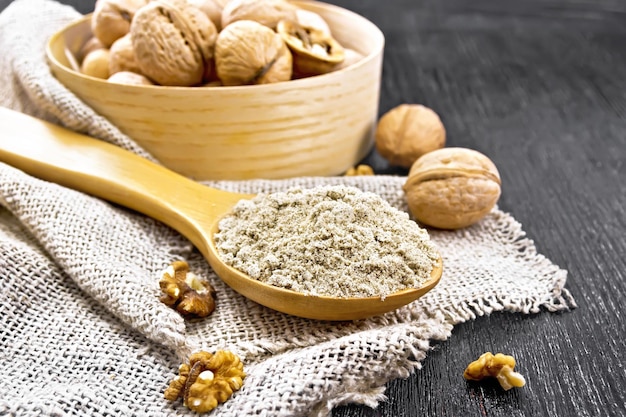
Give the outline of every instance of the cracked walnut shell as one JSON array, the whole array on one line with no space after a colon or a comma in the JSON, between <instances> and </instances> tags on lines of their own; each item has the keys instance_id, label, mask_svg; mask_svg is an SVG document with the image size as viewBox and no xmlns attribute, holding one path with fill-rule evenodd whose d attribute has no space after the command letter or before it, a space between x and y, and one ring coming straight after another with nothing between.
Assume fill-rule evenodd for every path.
<instances>
[{"instance_id":1,"label":"cracked walnut shell","mask_svg":"<svg viewBox=\"0 0 626 417\"><path fill-rule=\"evenodd\" d=\"M499 173L495 165L488 157L477 151L465 148L443 148L425 154L413 164L403 187L410 211L414 218L425 225L443 229L457 229L469 226L477 222L489 213L498 201L501 191L501 182Z\"/></svg>"},{"instance_id":2,"label":"cracked walnut shell","mask_svg":"<svg viewBox=\"0 0 626 417\"><path fill-rule=\"evenodd\" d=\"M277 30L293 54L293 67L294 74L298 77L305 77L327 73L339 66L344 60L344 48L329 34L319 29L312 27L304 26L296 22L288 20L282 20L278 23Z\"/></svg>"},{"instance_id":3,"label":"cracked walnut shell","mask_svg":"<svg viewBox=\"0 0 626 417\"><path fill-rule=\"evenodd\" d=\"M246 375L243 369L243 365L239 358L231 352L219 350L214 354L204 351L197 352L189 357L189 364L182 364L179 369L179 375L173 379L164 393L164 397L172 402L179 398L183 398L183 404L191 410L201 413L211 411L220 403L227 401L233 393L241 388Z\"/></svg>"},{"instance_id":4,"label":"cracked walnut shell","mask_svg":"<svg viewBox=\"0 0 626 417\"><path fill-rule=\"evenodd\" d=\"M217 29L207 16L198 8L189 4L182 0L154 0L136 12L130 28L131 37L136 61L142 73L160 85L171 86L191 86L201 84L213 57L214 46L217 35Z\"/></svg>"},{"instance_id":5,"label":"cracked walnut shell","mask_svg":"<svg viewBox=\"0 0 626 417\"><path fill-rule=\"evenodd\" d=\"M444 147L446 139L445 129L438 115L432 110L424 106L415 104L402 104L390 110L381 117L378 123L375 135L376 150L393 165L409 168L419 157L431 151Z\"/></svg>"},{"instance_id":6,"label":"cracked walnut shell","mask_svg":"<svg viewBox=\"0 0 626 417\"><path fill-rule=\"evenodd\" d=\"M271 29L257 22L248 20L240 20L229 25L222 30L218 36L215 47L215 63L217 75L225 86L259 84L264 84L290 80L292 72L292 56L281 37Z\"/></svg>"}]
</instances>

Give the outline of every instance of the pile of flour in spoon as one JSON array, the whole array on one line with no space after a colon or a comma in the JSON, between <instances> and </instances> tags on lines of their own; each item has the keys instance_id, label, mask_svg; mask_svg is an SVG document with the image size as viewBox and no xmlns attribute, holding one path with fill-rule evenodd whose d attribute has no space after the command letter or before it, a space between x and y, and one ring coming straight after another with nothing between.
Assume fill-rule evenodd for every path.
<instances>
[{"instance_id":1,"label":"pile of flour in spoon","mask_svg":"<svg viewBox=\"0 0 626 417\"><path fill-rule=\"evenodd\" d=\"M220 221L215 239L221 259L229 265L262 282L309 295L340 297L383 297L399 290L421 286L429 277L439 255L426 230L421 228L404 212L397 210L376 194L345 186L323 186L310 189L295 188L288 191L259 195L250 200L242 200L235 205L231 213Z\"/></svg>"}]
</instances>

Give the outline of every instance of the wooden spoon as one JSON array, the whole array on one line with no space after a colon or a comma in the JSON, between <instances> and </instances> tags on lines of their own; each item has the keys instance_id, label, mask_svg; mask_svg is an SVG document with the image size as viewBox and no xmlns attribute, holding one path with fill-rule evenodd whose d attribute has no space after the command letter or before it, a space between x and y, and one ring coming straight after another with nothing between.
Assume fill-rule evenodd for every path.
<instances>
[{"instance_id":1,"label":"wooden spoon","mask_svg":"<svg viewBox=\"0 0 626 417\"><path fill-rule=\"evenodd\" d=\"M320 296L311 296L262 283L221 262L213 238L220 218L228 213L238 200L252 198L253 195L227 192L202 185L121 148L6 108L0 108L0 160L39 178L90 194L135 210L165 223L189 239L200 251L220 278L234 290L254 301L273 309L296 316L325 320L346 320L359 319L388 312L413 301L434 287L440 280L442 273L442 259L433 270L430 278L422 287L404 290L388 295L383 301L379 297L359 298L339 298Z\"/></svg>"}]
</instances>

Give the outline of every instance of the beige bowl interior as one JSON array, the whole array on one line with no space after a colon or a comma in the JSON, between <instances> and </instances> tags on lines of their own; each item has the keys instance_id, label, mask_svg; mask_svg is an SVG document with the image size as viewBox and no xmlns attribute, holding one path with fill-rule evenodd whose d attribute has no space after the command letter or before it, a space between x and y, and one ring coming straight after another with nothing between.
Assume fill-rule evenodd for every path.
<instances>
[{"instance_id":1,"label":"beige bowl interior","mask_svg":"<svg viewBox=\"0 0 626 417\"><path fill-rule=\"evenodd\" d=\"M331 27L334 37L346 47L360 52L365 58L350 66L334 72L304 79L266 85L231 87L171 87L119 85L83 75L72 69L72 58L91 35L90 14L71 24L50 39L47 50L51 70L57 79L86 103L110 121L169 168L196 180L268 178L274 179L301 176L325 176L341 174L362 159L372 147L378 108L384 36L374 24L359 15L339 7L317 2L293 1L296 5L322 15Z\"/></svg>"}]
</instances>

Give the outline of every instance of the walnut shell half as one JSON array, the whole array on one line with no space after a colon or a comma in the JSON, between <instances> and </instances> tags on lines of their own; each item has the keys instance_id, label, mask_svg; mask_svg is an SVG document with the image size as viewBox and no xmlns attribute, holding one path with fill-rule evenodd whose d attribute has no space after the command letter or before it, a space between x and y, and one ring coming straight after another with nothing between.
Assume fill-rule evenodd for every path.
<instances>
[{"instance_id":1,"label":"walnut shell half","mask_svg":"<svg viewBox=\"0 0 626 417\"><path fill-rule=\"evenodd\" d=\"M281 37L271 29L255 21L242 20L230 24L221 31L217 39L215 47L215 60L217 75L225 86L257 84L264 84L290 80L292 72L292 56Z\"/></svg>"},{"instance_id":2,"label":"walnut shell half","mask_svg":"<svg viewBox=\"0 0 626 417\"><path fill-rule=\"evenodd\" d=\"M459 229L476 223L490 212L497 202L501 193L501 179L495 164L485 155L477 151L465 148L443 148L425 154L416 161L411 168L406 182L403 188L408 202L409 209L414 218L423 224L443 229Z\"/></svg>"},{"instance_id":3,"label":"walnut shell half","mask_svg":"<svg viewBox=\"0 0 626 417\"><path fill-rule=\"evenodd\" d=\"M277 31L289 47L293 54L294 74L298 77L304 77L322 74L329 72L340 65L345 60L344 48L329 34L319 29L313 27L303 26L295 21L287 20L281 20L278 24Z\"/></svg>"}]
</instances>

